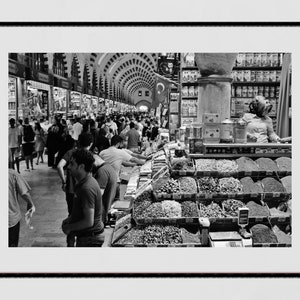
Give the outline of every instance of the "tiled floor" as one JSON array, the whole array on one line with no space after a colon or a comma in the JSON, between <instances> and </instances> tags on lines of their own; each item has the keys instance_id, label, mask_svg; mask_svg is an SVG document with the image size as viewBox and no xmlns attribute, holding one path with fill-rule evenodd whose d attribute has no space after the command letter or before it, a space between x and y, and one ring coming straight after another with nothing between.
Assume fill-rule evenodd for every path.
<instances>
[{"instance_id":1,"label":"tiled floor","mask_svg":"<svg viewBox=\"0 0 300 300\"><path fill-rule=\"evenodd\" d=\"M66 247L66 238L61 229L62 220L67 217L67 207L65 199L65 195L61 188L61 182L56 169L50 168L48 167L47 163L36 165L34 165L35 170L29 172L25 171L25 164L23 160L20 166L21 173L27 181L32 189L31 193L36 209L32 219L33 230L28 228L25 223L24 216L21 222L20 236L19 243L19 247ZM107 246L109 243L113 229L110 228L105 229L106 239L103 246ZM26 203L20 199L21 208L23 213L23 217L26 210Z\"/></svg>"}]
</instances>

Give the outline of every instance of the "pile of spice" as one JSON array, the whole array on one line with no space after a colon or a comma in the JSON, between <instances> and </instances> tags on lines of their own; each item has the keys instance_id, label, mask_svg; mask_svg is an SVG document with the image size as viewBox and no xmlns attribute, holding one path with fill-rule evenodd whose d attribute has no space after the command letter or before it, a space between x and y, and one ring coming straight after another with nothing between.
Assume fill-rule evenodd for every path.
<instances>
[{"instance_id":1,"label":"pile of spice","mask_svg":"<svg viewBox=\"0 0 300 300\"><path fill-rule=\"evenodd\" d=\"M197 185L195 179L191 177L180 177L178 180L180 188L180 192L183 193L192 194L196 194L197 192Z\"/></svg>"},{"instance_id":2,"label":"pile of spice","mask_svg":"<svg viewBox=\"0 0 300 300\"><path fill-rule=\"evenodd\" d=\"M265 193L286 193L286 191L283 185L277 180L271 177L267 177L261 180L264 190Z\"/></svg>"},{"instance_id":3,"label":"pile of spice","mask_svg":"<svg viewBox=\"0 0 300 300\"><path fill-rule=\"evenodd\" d=\"M242 171L246 172L253 171L259 171L258 165L250 158L248 157L241 157L237 159L236 162L238 165L238 171Z\"/></svg>"},{"instance_id":4,"label":"pile of spice","mask_svg":"<svg viewBox=\"0 0 300 300\"><path fill-rule=\"evenodd\" d=\"M144 230L143 239L144 244L148 245L151 244L181 244L182 242L181 229L176 226L169 226L153 225L149 225L151 226L147 226Z\"/></svg>"},{"instance_id":5,"label":"pile of spice","mask_svg":"<svg viewBox=\"0 0 300 300\"><path fill-rule=\"evenodd\" d=\"M178 218L182 216L181 204L173 200L163 200L161 204L163 215L165 217L174 218Z\"/></svg>"},{"instance_id":6,"label":"pile of spice","mask_svg":"<svg viewBox=\"0 0 300 300\"><path fill-rule=\"evenodd\" d=\"M219 193L220 191L219 185L218 178L208 177L203 177L198 179L198 185L200 194L201 193L210 193L208 194L215 193Z\"/></svg>"},{"instance_id":7,"label":"pile of spice","mask_svg":"<svg viewBox=\"0 0 300 300\"><path fill-rule=\"evenodd\" d=\"M239 180L232 177L227 177L229 178L223 178L219 179L219 183L220 193L228 194L235 193L239 193L243 191L243 189L242 185Z\"/></svg>"},{"instance_id":8,"label":"pile of spice","mask_svg":"<svg viewBox=\"0 0 300 300\"><path fill-rule=\"evenodd\" d=\"M272 159L268 158L259 158L254 162L256 162L258 166L260 171L279 171L279 169L276 163Z\"/></svg>"},{"instance_id":9,"label":"pile of spice","mask_svg":"<svg viewBox=\"0 0 300 300\"><path fill-rule=\"evenodd\" d=\"M253 242L254 244L259 243L279 243L275 234L268 226L261 224L257 224L252 227L251 228Z\"/></svg>"},{"instance_id":10,"label":"pile of spice","mask_svg":"<svg viewBox=\"0 0 300 300\"><path fill-rule=\"evenodd\" d=\"M285 157L281 157L276 159L276 162L280 171L290 171L291 173L292 166L292 162L291 158Z\"/></svg>"},{"instance_id":11,"label":"pile of spice","mask_svg":"<svg viewBox=\"0 0 300 300\"><path fill-rule=\"evenodd\" d=\"M200 215L201 217L216 218L222 218L226 217L226 214L219 205L213 202L211 204L207 205L205 205L201 203L199 205L200 211Z\"/></svg>"},{"instance_id":12,"label":"pile of spice","mask_svg":"<svg viewBox=\"0 0 300 300\"><path fill-rule=\"evenodd\" d=\"M143 237L144 233L143 230L139 229L132 229L130 230L115 243L121 245L132 244L130 245L137 244L143 244Z\"/></svg>"},{"instance_id":13,"label":"pile of spice","mask_svg":"<svg viewBox=\"0 0 300 300\"><path fill-rule=\"evenodd\" d=\"M257 203L253 201L249 201L246 205L249 209L249 217L265 217L269 216L269 212L268 208Z\"/></svg>"},{"instance_id":14,"label":"pile of spice","mask_svg":"<svg viewBox=\"0 0 300 300\"><path fill-rule=\"evenodd\" d=\"M162 203L160 202L154 202L156 203L151 203L145 210L140 213L139 218L158 218L165 217L165 215L162 209Z\"/></svg>"},{"instance_id":15,"label":"pile of spice","mask_svg":"<svg viewBox=\"0 0 300 300\"><path fill-rule=\"evenodd\" d=\"M156 189L153 186L153 191L157 193L169 193L167 194L176 193L180 193L180 187L178 181L172 178L165 182L160 188ZM159 179L158 181L160 181Z\"/></svg>"},{"instance_id":16,"label":"pile of spice","mask_svg":"<svg viewBox=\"0 0 300 300\"><path fill-rule=\"evenodd\" d=\"M232 217L237 217L238 215L238 209L244 207L245 207L245 205L242 201L234 199L228 199L224 201L223 200L222 205L223 209L227 216Z\"/></svg>"},{"instance_id":17,"label":"pile of spice","mask_svg":"<svg viewBox=\"0 0 300 300\"><path fill-rule=\"evenodd\" d=\"M216 166L216 170L220 173L234 173L238 171L238 165L235 160L221 159L219 160L217 160Z\"/></svg>"},{"instance_id":18,"label":"pile of spice","mask_svg":"<svg viewBox=\"0 0 300 300\"><path fill-rule=\"evenodd\" d=\"M185 201L181 203L182 217L189 217L191 218L198 217L198 213L196 203L191 201Z\"/></svg>"},{"instance_id":19,"label":"pile of spice","mask_svg":"<svg viewBox=\"0 0 300 300\"><path fill-rule=\"evenodd\" d=\"M196 169L198 171L216 171L216 160L214 159L195 159Z\"/></svg>"},{"instance_id":20,"label":"pile of spice","mask_svg":"<svg viewBox=\"0 0 300 300\"><path fill-rule=\"evenodd\" d=\"M245 177L241 179L240 178L241 185L242 183L243 191L246 194L254 194L263 193L263 188L260 182L254 182L251 177Z\"/></svg>"},{"instance_id":21,"label":"pile of spice","mask_svg":"<svg viewBox=\"0 0 300 300\"><path fill-rule=\"evenodd\" d=\"M143 200L145 201L138 202L134 202L133 209L133 217L135 218L139 218L143 215L145 211L152 203L152 202L148 200Z\"/></svg>"},{"instance_id":22,"label":"pile of spice","mask_svg":"<svg viewBox=\"0 0 300 300\"><path fill-rule=\"evenodd\" d=\"M292 193L292 177L290 176L285 176L287 177L283 177L281 180L281 182L285 189L287 193Z\"/></svg>"},{"instance_id":23,"label":"pile of spice","mask_svg":"<svg viewBox=\"0 0 300 300\"><path fill-rule=\"evenodd\" d=\"M194 234L190 232L184 228L181 229L182 241L184 243L197 243L198 245L201 241L200 242L200 237L199 232L198 232Z\"/></svg>"},{"instance_id":24,"label":"pile of spice","mask_svg":"<svg viewBox=\"0 0 300 300\"><path fill-rule=\"evenodd\" d=\"M292 241L292 238L290 234L286 234L286 233L279 229L279 227L275 225L272 229L276 236L278 241L278 243L286 244L291 245Z\"/></svg>"}]
</instances>

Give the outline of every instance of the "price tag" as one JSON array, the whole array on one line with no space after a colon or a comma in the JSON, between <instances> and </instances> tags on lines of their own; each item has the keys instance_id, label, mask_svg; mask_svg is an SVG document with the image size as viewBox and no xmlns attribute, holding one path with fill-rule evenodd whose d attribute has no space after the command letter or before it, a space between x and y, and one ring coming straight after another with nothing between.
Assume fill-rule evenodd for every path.
<instances>
[{"instance_id":1,"label":"price tag","mask_svg":"<svg viewBox=\"0 0 300 300\"><path fill-rule=\"evenodd\" d=\"M249 221L249 209L247 207L243 207L238 209L238 225L244 227L247 225L248 225Z\"/></svg>"}]
</instances>

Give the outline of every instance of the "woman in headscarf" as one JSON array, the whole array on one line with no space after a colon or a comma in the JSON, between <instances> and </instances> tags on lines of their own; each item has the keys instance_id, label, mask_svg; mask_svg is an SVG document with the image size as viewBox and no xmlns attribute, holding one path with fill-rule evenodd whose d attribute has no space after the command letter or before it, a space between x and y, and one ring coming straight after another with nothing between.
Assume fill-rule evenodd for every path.
<instances>
[{"instance_id":1,"label":"woman in headscarf","mask_svg":"<svg viewBox=\"0 0 300 300\"><path fill-rule=\"evenodd\" d=\"M274 143L281 142L280 137L274 132L273 125L273 121L268 115L272 109L272 106L269 101L262 96L256 96L253 101L249 105L250 113L245 113L242 119L247 123L247 141L249 142L266 143L270 142Z\"/></svg>"}]
</instances>

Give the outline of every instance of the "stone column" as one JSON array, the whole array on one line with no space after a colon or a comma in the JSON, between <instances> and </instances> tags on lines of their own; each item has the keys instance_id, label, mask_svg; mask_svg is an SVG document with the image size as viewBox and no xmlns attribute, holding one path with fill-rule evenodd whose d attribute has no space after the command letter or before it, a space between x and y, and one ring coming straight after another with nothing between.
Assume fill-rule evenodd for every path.
<instances>
[{"instance_id":1,"label":"stone column","mask_svg":"<svg viewBox=\"0 0 300 300\"><path fill-rule=\"evenodd\" d=\"M230 118L231 85L232 79L231 72L237 57L237 53L195 53L195 61L202 76L198 80L198 121L202 124L202 118L204 113L212 113L219 114L221 122L226 118Z\"/></svg>"}]
</instances>

